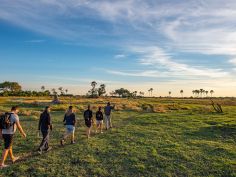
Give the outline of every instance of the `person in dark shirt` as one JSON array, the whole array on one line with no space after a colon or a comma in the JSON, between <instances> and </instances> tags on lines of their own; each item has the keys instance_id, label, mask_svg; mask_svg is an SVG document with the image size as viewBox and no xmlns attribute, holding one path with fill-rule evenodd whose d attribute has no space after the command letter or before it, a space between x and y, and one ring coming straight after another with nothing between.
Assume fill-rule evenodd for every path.
<instances>
[{"instance_id":1,"label":"person in dark shirt","mask_svg":"<svg viewBox=\"0 0 236 177\"><path fill-rule=\"evenodd\" d=\"M75 129L76 121L76 117L74 113L73 106L69 106L68 110L65 115L63 121L66 127L66 132L63 137L61 141L61 145L64 145L65 139L69 136L71 136L71 144L75 144L74 137Z\"/></svg>"},{"instance_id":2,"label":"person in dark shirt","mask_svg":"<svg viewBox=\"0 0 236 177\"><path fill-rule=\"evenodd\" d=\"M93 121L92 119L93 115L92 111L90 109L90 105L88 105L88 109L84 112L84 116L85 124L87 126L86 133L88 139L90 136L91 128Z\"/></svg>"},{"instance_id":3,"label":"person in dark shirt","mask_svg":"<svg viewBox=\"0 0 236 177\"><path fill-rule=\"evenodd\" d=\"M100 133L103 133L102 128L103 130L103 114L101 110L103 108L99 107L98 111L96 113L96 123L97 125L96 134L99 128L100 129Z\"/></svg>"},{"instance_id":4,"label":"person in dark shirt","mask_svg":"<svg viewBox=\"0 0 236 177\"><path fill-rule=\"evenodd\" d=\"M50 147L49 146L49 128L52 132L52 126L50 112L50 108L48 105L40 116L39 124L38 126L38 130L42 132L43 138L39 147L38 150L39 153L42 154L42 151L48 151L52 148Z\"/></svg>"}]
</instances>

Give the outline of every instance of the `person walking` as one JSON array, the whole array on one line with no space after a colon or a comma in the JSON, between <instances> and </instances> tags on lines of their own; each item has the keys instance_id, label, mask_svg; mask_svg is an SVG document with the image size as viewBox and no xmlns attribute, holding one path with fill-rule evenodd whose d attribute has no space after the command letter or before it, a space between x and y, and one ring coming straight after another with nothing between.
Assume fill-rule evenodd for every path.
<instances>
[{"instance_id":1,"label":"person walking","mask_svg":"<svg viewBox=\"0 0 236 177\"><path fill-rule=\"evenodd\" d=\"M43 138L38 149L39 154L42 154L43 151L47 151L51 150L51 147L49 147L49 130L53 131L52 130L51 116L50 114L51 108L48 106L46 106L44 111L41 113L38 126L38 130L41 131Z\"/></svg>"},{"instance_id":2,"label":"person walking","mask_svg":"<svg viewBox=\"0 0 236 177\"><path fill-rule=\"evenodd\" d=\"M68 110L65 115L63 121L66 126L66 132L63 137L61 141L61 145L64 145L64 143L67 137L70 136L71 136L71 144L75 144L74 136L75 130L76 121L76 117L74 113L73 106L69 106Z\"/></svg>"},{"instance_id":3,"label":"person walking","mask_svg":"<svg viewBox=\"0 0 236 177\"><path fill-rule=\"evenodd\" d=\"M107 104L107 106L105 106L104 111L105 115L106 129L107 130L110 128L112 128L111 116L111 112L115 107L115 105L113 106L112 107L109 101Z\"/></svg>"},{"instance_id":4,"label":"person walking","mask_svg":"<svg viewBox=\"0 0 236 177\"><path fill-rule=\"evenodd\" d=\"M0 168L4 168L9 166L4 164L9 152L9 154L13 164L15 162L20 158L15 156L14 157L12 148L13 144L13 138L16 131L16 129L18 129L23 137L26 138L26 135L20 123L18 115L19 111L19 107L17 106L13 106L10 113L6 113L1 117L0 130L0 137L3 138L4 142L4 149L2 153L2 157L0 163Z\"/></svg>"},{"instance_id":5,"label":"person walking","mask_svg":"<svg viewBox=\"0 0 236 177\"><path fill-rule=\"evenodd\" d=\"M84 116L85 124L87 127L86 132L87 138L90 138L91 127L93 122L92 117L93 117L93 113L90 109L90 105L88 105L88 109L84 112Z\"/></svg>"},{"instance_id":6,"label":"person walking","mask_svg":"<svg viewBox=\"0 0 236 177\"><path fill-rule=\"evenodd\" d=\"M101 110L103 108L99 107L98 111L96 113L96 123L97 127L96 132L97 134L98 129L100 129L100 133L103 133L102 128L103 130L103 114Z\"/></svg>"}]
</instances>

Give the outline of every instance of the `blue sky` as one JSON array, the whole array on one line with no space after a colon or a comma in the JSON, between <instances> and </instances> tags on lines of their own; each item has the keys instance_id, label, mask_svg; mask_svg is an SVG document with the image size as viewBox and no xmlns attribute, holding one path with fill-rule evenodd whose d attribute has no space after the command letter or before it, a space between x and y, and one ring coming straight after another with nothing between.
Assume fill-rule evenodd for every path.
<instances>
[{"instance_id":1,"label":"blue sky","mask_svg":"<svg viewBox=\"0 0 236 177\"><path fill-rule=\"evenodd\" d=\"M0 58L1 64L0 81L10 80L20 82L25 89L38 90L43 84L49 89L61 86L76 94L85 94L89 88L89 83L94 80L107 85L108 91L122 87L134 90L147 92L150 87L154 88L154 95L168 96L168 91L172 91L173 95L179 96L179 90L183 89L185 95L190 95L193 89L215 90L216 96L236 96L235 90L236 84L235 76L236 72L236 4L235 0L153 0L119 0L115 1L103 0L42 0L34 1L20 0L16 1L0 0Z\"/></svg>"}]
</instances>

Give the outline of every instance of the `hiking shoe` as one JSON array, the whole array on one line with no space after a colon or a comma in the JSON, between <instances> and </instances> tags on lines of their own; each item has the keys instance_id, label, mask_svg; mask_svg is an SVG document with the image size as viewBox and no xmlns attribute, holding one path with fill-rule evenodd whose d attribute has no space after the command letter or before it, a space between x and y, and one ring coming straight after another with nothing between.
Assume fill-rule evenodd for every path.
<instances>
[{"instance_id":1,"label":"hiking shoe","mask_svg":"<svg viewBox=\"0 0 236 177\"><path fill-rule=\"evenodd\" d=\"M64 141L63 138L60 142L61 146L64 146Z\"/></svg>"},{"instance_id":2,"label":"hiking shoe","mask_svg":"<svg viewBox=\"0 0 236 177\"><path fill-rule=\"evenodd\" d=\"M75 144L76 142L75 141L71 141L71 144Z\"/></svg>"},{"instance_id":3,"label":"hiking shoe","mask_svg":"<svg viewBox=\"0 0 236 177\"><path fill-rule=\"evenodd\" d=\"M15 157L13 161L12 159L12 163L14 163L20 159L20 157Z\"/></svg>"},{"instance_id":4,"label":"hiking shoe","mask_svg":"<svg viewBox=\"0 0 236 177\"><path fill-rule=\"evenodd\" d=\"M5 165L0 165L0 169L9 167L9 165L7 165L3 164Z\"/></svg>"}]
</instances>

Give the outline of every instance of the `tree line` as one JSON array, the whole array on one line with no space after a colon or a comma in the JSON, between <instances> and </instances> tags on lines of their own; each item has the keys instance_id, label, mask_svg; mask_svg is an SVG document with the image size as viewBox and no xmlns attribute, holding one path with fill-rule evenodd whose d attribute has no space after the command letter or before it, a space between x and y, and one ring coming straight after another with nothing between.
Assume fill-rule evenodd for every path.
<instances>
[{"instance_id":1,"label":"tree line","mask_svg":"<svg viewBox=\"0 0 236 177\"><path fill-rule=\"evenodd\" d=\"M47 89L46 88L45 86L41 86L40 91L38 91L22 90L22 86L18 83L16 82L12 82L6 81L2 83L0 83L0 96L49 96L53 95L66 96L72 96L74 95L68 93L68 89L66 89L62 87L57 88L52 88L51 90ZM90 82L91 89L89 89L86 95L86 97L93 98L95 98L103 96L108 96L106 89L106 85L102 83L100 85L95 81ZM131 91L127 89L123 88L119 88L109 93L110 96L126 98L129 97L133 98L144 97L145 93L146 92L140 91ZM206 91L208 90L201 89L197 89L192 91L193 95L193 97L208 97L209 93L212 97L214 90ZM151 97L153 96L153 92L154 90L155 89L151 88L147 90L148 92L148 96ZM184 90L180 90L179 94L180 93L181 97L184 97ZM168 90L168 96L171 97L172 92Z\"/></svg>"}]
</instances>

